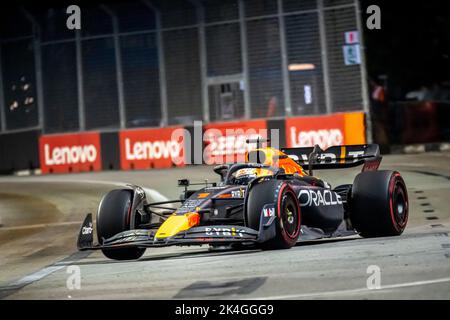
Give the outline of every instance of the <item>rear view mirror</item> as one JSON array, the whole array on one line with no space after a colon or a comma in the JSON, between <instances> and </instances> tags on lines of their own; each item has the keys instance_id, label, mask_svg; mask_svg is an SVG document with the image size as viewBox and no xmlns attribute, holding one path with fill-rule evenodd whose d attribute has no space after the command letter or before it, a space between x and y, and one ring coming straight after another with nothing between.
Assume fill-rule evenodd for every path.
<instances>
[{"instance_id":1,"label":"rear view mirror","mask_svg":"<svg viewBox=\"0 0 450 320\"><path fill-rule=\"evenodd\" d=\"M190 183L188 179L182 179L178 180L178 186L182 186L186 187L190 185Z\"/></svg>"}]
</instances>

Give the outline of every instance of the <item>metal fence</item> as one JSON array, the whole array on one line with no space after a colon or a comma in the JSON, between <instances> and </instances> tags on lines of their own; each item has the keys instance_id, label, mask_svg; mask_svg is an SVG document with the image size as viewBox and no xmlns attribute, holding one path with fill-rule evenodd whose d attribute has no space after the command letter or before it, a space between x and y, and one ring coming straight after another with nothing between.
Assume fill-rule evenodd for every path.
<instances>
[{"instance_id":1,"label":"metal fence","mask_svg":"<svg viewBox=\"0 0 450 320\"><path fill-rule=\"evenodd\" d=\"M358 0L144 0L124 3L115 2L92 6L81 6L81 30L69 30L66 26L67 13L65 7L35 9L25 7L1 13L0 78L0 113L1 133L40 127L44 133L160 126L191 123L194 119L209 122L257 118L311 115L345 111L361 110L367 107L364 61L363 46L358 48L362 60L355 63L346 63L344 55L345 32L360 31Z\"/></svg>"}]
</instances>

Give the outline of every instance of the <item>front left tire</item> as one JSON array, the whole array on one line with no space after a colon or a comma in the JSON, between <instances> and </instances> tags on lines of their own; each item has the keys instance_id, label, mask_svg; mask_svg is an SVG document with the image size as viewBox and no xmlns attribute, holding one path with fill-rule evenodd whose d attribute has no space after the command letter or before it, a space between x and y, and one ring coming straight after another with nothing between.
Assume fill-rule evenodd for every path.
<instances>
[{"instance_id":1,"label":"front left tire","mask_svg":"<svg viewBox=\"0 0 450 320\"><path fill-rule=\"evenodd\" d=\"M132 194L131 190L121 189L119 190L113 190L106 194L103 198L98 209L96 223L98 241L102 244L103 239L107 239L119 233L130 229L132 198ZM102 249L103 254L110 259L119 260L129 260L138 259L145 253L145 248L116 248L114 249Z\"/></svg>"},{"instance_id":2,"label":"front left tire","mask_svg":"<svg viewBox=\"0 0 450 320\"><path fill-rule=\"evenodd\" d=\"M272 202L275 204L275 213L277 218L274 222L276 225L276 233L275 237L261 244L261 248L266 250L281 249L288 249L295 245L300 234L301 220L301 215L300 206L295 193L285 181L270 180L255 185L251 188L248 196L246 208L246 225L255 230L259 230L262 211L265 205Z\"/></svg>"}]
</instances>

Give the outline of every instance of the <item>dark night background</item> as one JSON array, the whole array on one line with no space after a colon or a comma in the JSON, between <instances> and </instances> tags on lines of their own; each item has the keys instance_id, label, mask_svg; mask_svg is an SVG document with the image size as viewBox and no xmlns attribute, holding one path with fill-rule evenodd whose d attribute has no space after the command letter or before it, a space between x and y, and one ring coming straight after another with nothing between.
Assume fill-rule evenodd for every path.
<instances>
[{"instance_id":1,"label":"dark night background","mask_svg":"<svg viewBox=\"0 0 450 320\"><path fill-rule=\"evenodd\" d=\"M388 100L402 100L408 91L415 90L423 86L430 86L438 84L450 87L450 13L448 0L407 1L403 0L360 0L360 4L363 26L365 27L366 19L370 16L366 12L366 8L371 5L378 5L381 9L381 30L370 30L364 27L368 76L383 85L388 85ZM9 7L17 7L23 5L30 7L39 7L60 6L72 4L94 5L101 2L113 3L115 0L103 1L92 0L88 1L65 0L57 1L28 1L20 0L13 3L0 2L0 9L5 10ZM379 80L379 76L387 76L387 83ZM19 28L18 24L8 28Z\"/></svg>"},{"instance_id":2,"label":"dark night background","mask_svg":"<svg viewBox=\"0 0 450 320\"><path fill-rule=\"evenodd\" d=\"M369 5L375 4L381 7L381 30L370 30L365 27L365 37L367 64L369 76L376 80L379 75L386 75L388 79L388 95L390 100L402 100L406 92L417 89L421 86L430 86L436 83L446 82L446 87L450 86L450 13L448 1L429 0L425 1L387 1L361 0L361 9L364 23L369 15L364 12Z\"/></svg>"},{"instance_id":3,"label":"dark night background","mask_svg":"<svg viewBox=\"0 0 450 320\"><path fill-rule=\"evenodd\" d=\"M450 110L449 106L450 92L450 13L448 0L409 1L403 0L359 0L364 37L367 74L374 141L390 150L388 146L431 141L450 141ZM66 7L71 4L77 4L83 7L96 7L102 3L111 4L122 1L112 0L103 0L79 1L69 0L32 2L23 0L16 2L0 2L0 9L3 15L9 6L16 8L23 6L33 12L39 12L51 7ZM370 15L366 11L370 5L379 5L381 12L381 30L371 30L366 27L366 21ZM17 20L10 14L0 21L0 30L20 31L26 24ZM381 90L383 98L374 98L375 93ZM339 5L341 0L328 0L335 5ZM277 0L268 0L265 5L271 5ZM154 0L161 5L163 0ZM416 98L422 94L423 98Z\"/></svg>"}]
</instances>

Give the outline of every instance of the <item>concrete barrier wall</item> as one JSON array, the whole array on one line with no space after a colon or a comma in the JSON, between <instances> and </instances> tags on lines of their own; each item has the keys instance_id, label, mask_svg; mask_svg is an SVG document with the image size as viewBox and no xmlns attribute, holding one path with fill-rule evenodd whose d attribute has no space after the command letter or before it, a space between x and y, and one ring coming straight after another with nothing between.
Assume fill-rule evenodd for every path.
<instances>
[{"instance_id":1,"label":"concrete barrier wall","mask_svg":"<svg viewBox=\"0 0 450 320\"><path fill-rule=\"evenodd\" d=\"M39 154L39 146L38 141L41 134L40 130L32 130L28 131L5 134L0 135L0 174L5 174L20 170L29 169L35 169L40 167Z\"/></svg>"},{"instance_id":2,"label":"concrete barrier wall","mask_svg":"<svg viewBox=\"0 0 450 320\"><path fill-rule=\"evenodd\" d=\"M245 152L246 145L245 140L257 136L270 137L272 129L278 129L279 147L311 146L317 143L323 148L338 144L360 144L366 142L365 134L364 113L356 112L319 116L273 119L261 119L245 121L210 123L201 127L188 126L182 127L178 126L163 128L145 128L103 132L99 131L77 133L42 135L35 131L0 136L0 167L3 173L26 169L41 168L42 174L108 170L140 170L178 166L202 163L210 164L223 162L230 158L236 160L238 155ZM198 135L203 135L203 139L198 139Z\"/></svg>"}]
</instances>

